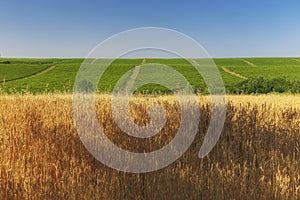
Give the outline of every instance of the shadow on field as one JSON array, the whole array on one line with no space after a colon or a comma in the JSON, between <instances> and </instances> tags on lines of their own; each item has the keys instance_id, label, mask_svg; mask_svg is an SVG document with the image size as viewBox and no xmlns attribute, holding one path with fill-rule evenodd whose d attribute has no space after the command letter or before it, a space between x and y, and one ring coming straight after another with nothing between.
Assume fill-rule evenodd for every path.
<instances>
[{"instance_id":1,"label":"shadow on field","mask_svg":"<svg viewBox=\"0 0 300 200\"><path fill-rule=\"evenodd\" d=\"M10 98L0 98L0 105L4 108L0 112L1 117L0 126L1 130L0 161L1 165L0 186L0 199L7 199L13 198L22 199L115 199L279 199L299 199L300 181L299 148L300 144L299 115L299 109L281 109L262 104L258 105L254 104L240 105L228 103L226 120L222 134L217 144L207 157L203 159L198 159L198 153L208 126L210 117L210 105L206 103L200 105L201 113L200 127L193 143L185 154L171 165L158 171L142 174L133 174L116 171L95 160L82 144L75 130L71 114L71 98L60 97L56 98L18 97ZM99 121L106 130L107 136L114 142L121 147L134 152L157 150L170 142L176 132L180 118L178 104L164 100L161 104L168 109L168 120L165 126L159 134L141 143L141 139L133 139L121 132L112 119L109 107L109 100L101 99L97 106ZM138 116L145 116L150 103L143 100L131 103L131 112ZM149 122L149 118L132 118L137 124L144 125Z\"/></svg>"}]
</instances>

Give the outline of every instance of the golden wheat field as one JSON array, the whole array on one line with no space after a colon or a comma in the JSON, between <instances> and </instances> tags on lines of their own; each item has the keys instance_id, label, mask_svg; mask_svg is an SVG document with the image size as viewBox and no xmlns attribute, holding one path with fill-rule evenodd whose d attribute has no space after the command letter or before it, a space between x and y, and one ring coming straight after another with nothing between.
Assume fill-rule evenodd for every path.
<instances>
[{"instance_id":1,"label":"golden wheat field","mask_svg":"<svg viewBox=\"0 0 300 200\"><path fill-rule=\"evenodd\" d=\"M300 95L227 96L227 111L225 124L219 141L212 151L202 159L198 158L198 152L201 146L210 118L210 105L208 97L200 97L200 103L201 119L198 132L194 141L186 153L175 162L165 168L153 172L138 174L121 172L110 168L96 160L85 148L78 136L72 118L72 96L65 94L53 95L13 95L0 97L0 199L178 199L300 199ZM154 102L158 102L167 109L168 118L164 128L156 135L147 139L131 138L119 129L112 118L110 107L110 99L108 95L98 95L96 107L99 120L101 125L106 131L107 137L120 147L132 151L152 151L162 147L172 140L180 121L180 116L175 98L170 96L156 97L139 96L132 99L130 112L136 123L142 125L148 122L147 114L147 110Z\"/></svg>"}]
</instances>

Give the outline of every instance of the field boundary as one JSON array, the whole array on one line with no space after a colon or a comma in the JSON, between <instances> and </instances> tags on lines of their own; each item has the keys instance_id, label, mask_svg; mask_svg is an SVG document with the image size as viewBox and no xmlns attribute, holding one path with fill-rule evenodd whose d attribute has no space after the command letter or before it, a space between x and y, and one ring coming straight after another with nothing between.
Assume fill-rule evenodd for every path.
<instances>
[{"instance_id":1,"label":"field boundary","mask_svg":"<svg viewBox=\"0 0 300 200\"><path fill-rule=\"evenodd\" d=\"M241 59L241 60L250 66L255 67L256 67L258 66L253 63L247 60L243 59Z\"/></svg>"},{"instance_id":2,"label":"field boundary","mask_svg":"<svg viewBox=\"0 0 300 200\"><path fill-rule=\"evenodd\" d=\"M2 85L4 83L18 80L25 79L37 76L45 73L55 68L55 66L53 65L51 66L49 66L41 70L34 72L34 73L19 77L12 79L7 80L3 80L1 81Z\"/></svg>"},{"instance_id":3,"label":"field boundary","mask_svg":"<svg viewBox=\"0 0 300 200\"><path fill-rule=\"evenodd\" d=\"M232 71L227 68L223 67L222 66L223 71L234 76L245 80L248 79L248 78L242 75Z\"/></svg>"}]
</instances>

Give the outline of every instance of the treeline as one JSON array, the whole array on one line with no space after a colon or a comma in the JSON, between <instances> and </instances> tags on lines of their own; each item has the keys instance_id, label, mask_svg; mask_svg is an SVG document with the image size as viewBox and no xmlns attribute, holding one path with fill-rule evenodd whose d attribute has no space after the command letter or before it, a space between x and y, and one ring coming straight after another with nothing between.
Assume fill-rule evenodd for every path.
<instances>
[{"instance_id":1,"label":"treeline","mask_svg":"<svg viewBox=\"0 0 300 200\"><path fill-rule=\"evenodd\" d=\"M0 61L0 64L34 64L39 65L46 64L50 64L54 63L53 61L49 61L35 60L27 60L29 61L25 60L2 60L4 61Z\"/></svg>"},{"instance_id":2,"label":"treeline","mask_svg":"<svg viewBox=\"0 0 300 200\"><path fill-rule=\"evenodd\" d=\"M281 78L265 79L267 78L259 77L252 77L235 85L231 86L227 88L229 93L238 94L258 94L279 93L300 93L300 80L291 81L286 79L285 77Z\"/></svg>"}]
</instances>

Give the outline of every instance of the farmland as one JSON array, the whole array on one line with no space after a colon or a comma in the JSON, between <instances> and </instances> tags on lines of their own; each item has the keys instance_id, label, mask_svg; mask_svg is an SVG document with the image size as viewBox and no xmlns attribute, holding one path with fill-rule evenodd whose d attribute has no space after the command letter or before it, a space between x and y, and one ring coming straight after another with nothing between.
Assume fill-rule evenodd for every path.
<instances>
[{"instance_id":1,"label":"farmland","mask_svg":"<svg viewBox=\"0 0 300 200\"><path fill-rule=\"evenodd\" d=\"M217 144L207 157L199 160L198 153L208 124L210 107L208 97L199 97L201 116L201 120L195 140L185 154L172 164L158 171L142 174L125 173L112 169L97 161L85 148L78 137L71 114L71 95L63 94L49 95L10 95L0 97L0 166L0 199L7 199L244 199L300 199L300 167L299 163L300 155L299 117L300 111L300 95L228 96L226 121L221 137ZM109 95L102 94L97 97L96 106L100 124L105 128L107 137L120 147L132 151L141 152L148 152L160 148L172 140L177 128L176 124L180 121L177 105L173 96L151 97L137 96L132 99L130 108L136 123L141 124L147 122L147 117L141 118L148 106L156 102L168 109L168 120L164 128L156 135L143 142L137 138L133 139L127 136L113 123L110 107Z\"/></svg>"},{"instance_id":2,"label":"farmland","mask_svg":"<svg viewBox=\"0 0 300 200\"><path fill-rule=\"evenodd\" d=\"M0 61L0 79L2 83L0 87L1 91L5 93L33 93L58 92L71 92L76 75L84 59L8 59L2 58ZM300 58L220 58L214 60L219 70L228 93L235 93L239 88L238 84L248 79L253 79L262 78L266 80L283 79L292 87L287 86L283 92L288 92L298 93L300 89L298 89L300 77ZM105 72L99 83L98 88L99 92L109 92L113 90L114 86L121 76L134 67L142 63L142 59L116 59ZM176 70L188 80L195 90L201 93L207 93L206 85L201 76L185 59L146 59L146 63L159 63L164 64ZM168 92L165 88L153 85L148 85L141 88L138 92ZM52 66L54 67L49 70L46 69Z\"/></svg>"},{"instance_id":3,"label":"farmland","mask_svg":"<svg viewBox=\"0 0 300 200\"><path fill-rule=\"evenodd\" d=\"M72 114L72 90L75 78L84 59L21 59L1 58L0 63L0 91L0 199L179 199L300 199L300 128L300 98L299 93L300 65L299 58L242 58L214 59L222 77L227 91L226 118L220 139L208 156L200 159L198 153L211 120L211 104L209 96L198 94L199 104L184 104L187 109L199 108L201 118L195 139L186 152L175 162L157 171L146 173L126 173L111 168L96 160L87 150L79 137ZM160 63L171 67L184 76L192 84L194 91L206 94L206 87L203 79L189 63L182 59L145 59L119 59L114 61L104 73L97 88L99 92L96 96L95 106L99 124L105 131L106 136L115 144L121 148L133 152L151 152L159 149L170 143L174 137L181 121L181 111L175 96L169 93L164 87L156 85L146 85L140 88L130 101L130 116L137 125L149 124L149 108L157 103L166 109L167 119L162 129L155 135L146 139L131 137L121 130L115 122L112 114L110 94L118 80L127 72L142 63ZM248 92L256 95L240 95ZM256 94L259 93L271 93L277 94Z\"/></svg>"}]
</instances>

